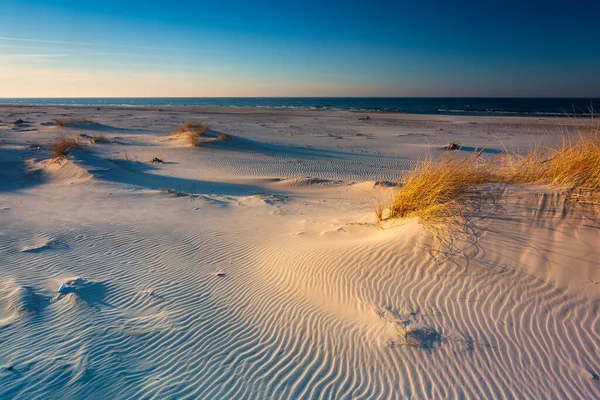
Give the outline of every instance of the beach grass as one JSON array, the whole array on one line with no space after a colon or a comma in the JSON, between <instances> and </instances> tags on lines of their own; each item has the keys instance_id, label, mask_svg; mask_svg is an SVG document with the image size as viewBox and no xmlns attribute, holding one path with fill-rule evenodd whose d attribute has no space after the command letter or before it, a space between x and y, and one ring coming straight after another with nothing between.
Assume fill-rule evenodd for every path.
<instances>
[{"instance_id":1,"label":"beach grass","mask_svg":"<svg viewBox=\"0 0 600 400\"><path fill-rule=\"evenodd\" d=\"M54 122L55 126L62 127L79 123L90 123L94 122L91 119L82 117L80 118L74 118L58 119L54 120Z\"/></svg>"},{"instance_id":2,"label":"beach grass","mask_svg":"<svg viewBox=\"0 0 600 400\"><path fill-rule=\"evenodd\" d=\"M438 159L429 158L421 162L417 168L406 174L402 183L397 190L389 210L389 218L417 217L424 221L429 221L436 218L461 214L462 210L466 203L468 191L474 186L492 181L489 163L481 160L480 152L461 157L446 156ZM381 218L381 212L378 212L378 218Z\"/></svg>"},{"instance_id":3,"label":"beach grass","mask_svg":"<svg viewBox=\"0 0 600 400\"><path fill-rule=\"evenodd\" d=\"M74 137L69 137L64 134L60 134L51 142L50 147L54 158L61 158L67 155L71 149L85 150L85 146L78 138Z\"/></svg>"},{"instance_id":4,"label":"beach grass","mask_svg":"<svg viewBox=\"0 0 600 400\"><path fill-rule=\"evenodd\" d=\"M188 137L190 144L194 146L200 146L202 143L202 138L210 127L206 123L203 119L199 121L187 121L176 130L171 133L171 135L176 137L184 135Z\"/></svg>"},{"instance_id":5,"label":"beach grass","mask_svg":"<svg viewBox=\"0 0 600 400\"><path fill-rule=\"evenodd\" d=\"M447 155L437 159L430 157L422 161L417 168L408 172L400 184L389 207L388 218L416 217L425 222L437 219L464 215L474 198L473 189L478 185L489 183L522 184L546 184L566 189L567 200L586 200L593 203L600 203L600 125L592 123L592 127L578 127L575 133L565 134L560 142L549 146L536 145L524 154L506 151L494 158L487 160L482 160L482 150L463 157ZM382 213L380 207L376 213L377 220L382 220Z\"/></svg>"},{"instance_id":6,"label":"beach grass","mask_svg":"<svg viewBox=\"0 0 600 400\"><path fill-rule=\"evenodd\" d=\"M91 138L90 139L90 143L94 144L105 143L110 143L110 139L109 141L103 134L98 134L100 135L95 135Z\"/></svg>"},{"instance_id":7,"label":"beach grass","mask_svg":"<svg viewBox=\"0 0 600 400\"><path fill-rule=\"evenodd\" d=\"M498 173L500 177L510 183L524 184L528 183L537 184L548 184L566 188L570 198L579 197L588 197L596 200L600 199L600 124L591 127L579 128L576 133L564 135L561 141L552 146L546 146L536 145L525 154L509 153L504 158Z\"/></svg>"}]
</instances>

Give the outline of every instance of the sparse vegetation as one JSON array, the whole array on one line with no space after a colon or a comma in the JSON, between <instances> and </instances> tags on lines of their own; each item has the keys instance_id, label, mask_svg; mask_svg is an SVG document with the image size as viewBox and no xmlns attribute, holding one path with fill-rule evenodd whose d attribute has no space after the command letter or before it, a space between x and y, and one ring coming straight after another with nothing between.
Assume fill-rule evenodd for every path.
<instances>
[{"instance_id":1,"label":"sparse vegetation","mask_svg":"<svg viewBox=\"0 0 600 400\"><path fill-rule=\"evenodd\" d=\"M130 156L127 151L124 151L124 156L127 161L139 162L139 158L138 158L137 154L134 154Z\"/></svg>"},{"instance_id":2,"label":"sparse vegetation","mask_svg":"<svg viewBox=\"0 0 600 400\"><path fill-rule=\"evenodd\" d=\"M480 159L480 152L467 156L458 158L447 156L437 160L430 159L426 160L416 169L412 171L406 176L403 184L396 193L389 211L389 218L418 217L425 222L437 217L460 214L468 195L468 189L475 185L492 181L489 165Z\"/></svg>"},{"instance_id":3,"label":"sparse vegetation","mask_svg":"<svg viewBox=\"0 0 600 400\"><path fill-rule=\"evenodd\" d=\"M231 136L225 133L221 133L217 136L207 137L207 133L210 127L202 120L200 121L188 121L170 134L173 137L184 137L188 139L190 144L194 146L200 146L207 143L211 143L217 141L227 141L231 139Z\"/></svg>"},{"instance_id":4,"label":"sparse vegetation","mask_svg":"<svg viewBox=\"0 0 600 400\"><path fill-rule=\"evenodd\" d=\"M199 121L188 121L185 123L175 131L170 134L176 137L184 135L188 137L190 143L194 146L198 146L202 144L202 136L204 136L209 127L203 119Z\"/></svg>"},{"instance_id":5,"label":"sparse vegetation","mask_svg":"<svg viewBox=\"0 0 600 400\"><path fill-rule=\"evenodd\" d=\"M197 136L201 136L205 134L209 127L203 119L199 121L188 121L182 125L176 130L171 133L172 136L180 136L184 134L192 133Z\"/></svg>"},{"instance_id":6,"label":"sparse vegetation","mask_svg":"<svg viewBox=\"0 0 600 400\"><path fill-rule=\"evenodd\" d=\"M183 196L187 196L189 195L183 192L172 189L162 188L157 189L162 193L173 194L179 197Z\"/></svg>"},{"instance_id":7,"label":"sparse vegetation","mask_svg":"<svg viewBox=\"0 0 600 400\"><path fill-rule=\"evenodd\" d=\"M155 157L149 162L152 164L157 164L164 163L164 161L162 159Z\"/></svg>"},{"instance_id":8,"label":"sparse vegetation","mask_svg":"<svg viewBox=\"0 0 600 400\"><path fill-rule=\"evenodd\" d=\"M575 197L587 197L596 200L600 200L600 124L586 129L580 129L576 135L568 135L557 145L546 147L538 145L524 155L512 153L507 155L500 171L501 178L505 178L509 183L546 183L567 188L571 199Z\"/></svg>"},{"instance_id":9,"label":"sparse vegetation","mask_svg":"<svg viewBox=\"0 0 600 400\"><path fill-rule=\"evenodd\" d=\"M71 149L85 150L85 145L77 138L73 137L69 137L64 134L60 134L51 142L50 147L53 153L54 158L61 158L67 155Z\"/></svg>"},{"instance_id":10,"label":"sparse vegetation","mask_svg":"<svg viewBox=\"0 0 600 400\"><path fill-rule=\"evenodd\" d=\"M93 122L91 119L87 118L67 118L65 119L58 119L54 120L54 122L55 126L62 127L79 123L89 123Z\"/></svg>"},{"instance_id":11,"label":"sparse vegetation","mask_svg":"<svg viewBox=\"0 0 600 400\"><path fill-rule=\"evenodd\" d=\"M100 134L101 135L95 135L89 139L91 144L106 143L110 143L110 139L109 141L104 135Z\"/></svg>"},{"instance_id":12,"label":"sparse vegetation","mask_svg":"<svg viewBox=\"0 0 600 400\"><path fill-rule=\"evenodd\" d=\"M459 150L462 146L459 144L461 143L454 142L450 142L444 147L448 150Z\"/></svg>"},{"instance_id":13,"label":"sparse vegetation","mask_svg":"<svg viewBox=\"0 0 600 400\"><path fill-rule=\"evenodd\" d=\"M426 160L417 168L406 175L402 184L397 191L388 213L388 218L418 217L425 222L440 218L462 216L476 198L472 189L476 185L489 183L530 184L547 184L554 185L567 189L568 200L586 199L594 203L600 201L600 126L594 125L589 128L580 128L576 135L568 135L558 144L546 147L538 145L524 155L513 152L505 152L490 160L484 161L481 156L482 151L463 157L448 155L436 160L431 158ZM377 220L381 220L383 216L379 206L376 211Z\"/></svg>"},{"instance_id":14,"label":"sparse vegetation","mask_svg":"<svg viewBox=\"0 0 600 400\"><path fill-rule=\"evenodd\" d=\"M194 146L200 146L202 143L202 135L203 137L204 133L193 132L189 132L188 136L190 144Z\"/></svg>"}]
</instances>

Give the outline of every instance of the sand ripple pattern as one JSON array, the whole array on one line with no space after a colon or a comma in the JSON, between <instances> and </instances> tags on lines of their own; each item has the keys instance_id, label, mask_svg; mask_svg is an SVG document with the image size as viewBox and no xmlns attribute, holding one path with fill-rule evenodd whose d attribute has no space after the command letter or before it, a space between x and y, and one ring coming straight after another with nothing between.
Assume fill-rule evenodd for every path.
<instances>
[{"instance_id":1,"label":"sand ripple pattern","mask_svg":"<svg viewBox=\"0 0 600 400\"><path fill-rule=\"evenodd\" d=\"M218 176L222 175L256 177L307 177L331 180L354 181L377 180L389 180L397 177L397 173L414 166L415 162L408 158L380 155L317 150L308 148L271 145L264 144L240 138L236 138L221 148L203 147L196 148L184 155L185 164L195 165L199 163Z\"/></svg>"},{"instance_id":2,"label":"sand ripple pattern","mask_svg":"<svg viewBox=\"0 0 600 400\"><path fill-rule=\"evenodd\" d=\"M418 226L383 238L376 235L343 236L324 244L319 235L292 236L275 220L268 220L258 240L251 224L239 227L236 234L215 224L202 225L202 211L184 218L175 214L195 207L190 199L138 195L137 208L119 211L110 202L82 204L80 214L53 214L46 220L27 219L27 213L4 224L0 238L0 263L4 268L0 284L0 365L0 398L130 398L299 399L504 398L598 398L600 394L599 370L600 316L599 304L570 294L548 282L523 272L515 262L482 246L469 256L469 265L439 262L426 251L430 240ZM86 206L117 214L103 222L86 219ZM56 293L60 283L75 282L68 292ZM221 212L224 219L229 211L214 207L203 212ZM408 346L409 331L421 346ZM153 205L157 207L150 218L142 218Z\"/></svg>"}]
</instances>

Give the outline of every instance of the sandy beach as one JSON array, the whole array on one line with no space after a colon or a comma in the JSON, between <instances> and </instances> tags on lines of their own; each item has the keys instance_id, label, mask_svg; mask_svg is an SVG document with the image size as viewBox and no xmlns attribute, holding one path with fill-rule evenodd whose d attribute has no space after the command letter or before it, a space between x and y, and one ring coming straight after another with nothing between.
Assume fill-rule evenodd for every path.
<instances>
[{"instance_id":1,"label":"sandy beach","mask_svg":"<svg viewBox=\"0 0 600 400\"><path fill-rule=\"evenodd\" d=\"M447 142L461 143L457 155L482 150L482 157L493 157L506 149L524 151L535 143L554 143L577 122L570 118L424 115L366 113L217 107L75 107L2 105L0 117L0 398L313 399L499 398L600 399L600 222L592 210L567 205L560 187L492 184L480 188L485 200L469 231L451 232L452 247L441 246L433 232L414 218L376 222L377 201L390 202L395 190L392 184L424 158L448 155ZM210 127L205 137L216 139L196 147L169 134L189 120L205 120ZM60 134L79 138L86 151L72 150L63 160L54 160L48 145ZM57 127L54 121L63 119L85 120Z\"/></svg>"}]
</instances>

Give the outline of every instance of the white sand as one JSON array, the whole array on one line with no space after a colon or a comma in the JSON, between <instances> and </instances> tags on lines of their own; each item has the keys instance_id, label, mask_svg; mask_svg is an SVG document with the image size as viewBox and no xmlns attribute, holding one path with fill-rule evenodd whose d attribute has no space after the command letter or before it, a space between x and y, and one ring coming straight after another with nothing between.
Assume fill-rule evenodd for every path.
<instances>
[{"instance_id":1,"label":"white sand","mask_svg":"<svg viewBox=\"0 0 600 400\"><path fill-rule=\"evenodd\" d=\"M565 206L559 190L545 187L498 186L481 189L496 196L496 205L487 207L471 235L456 235L454 253L436 253L436 243L416 219L376 226L373 209L376 196L390 196L393 189L373 185L377 180L391 180L425 154L440 155L447 141L460 141L466 148L485 147L490 156L506 147L524 149L532 142L556 140L558 131L574 121L544 118L372 115L373 121L358 121L359 113L204 108L174 109L27 107L1 106L0 119L0 398L158 398L273 399L292 398L600 398L600 230L597 218ZM216 132L231 134L231 140L193 149L167 135L187 119L206 119ZM59 133L104 134L112 143L90 145L87 152L74 152L60 164L51 163L46 144ZM97 123L60 128L47 124L54 118L86 116ZM11 123L19 117L27 122L17 127ZM154 156L166 163L149 165ZM62 283L69 288L58 294Z\"/></svg>"}]
</instances>

